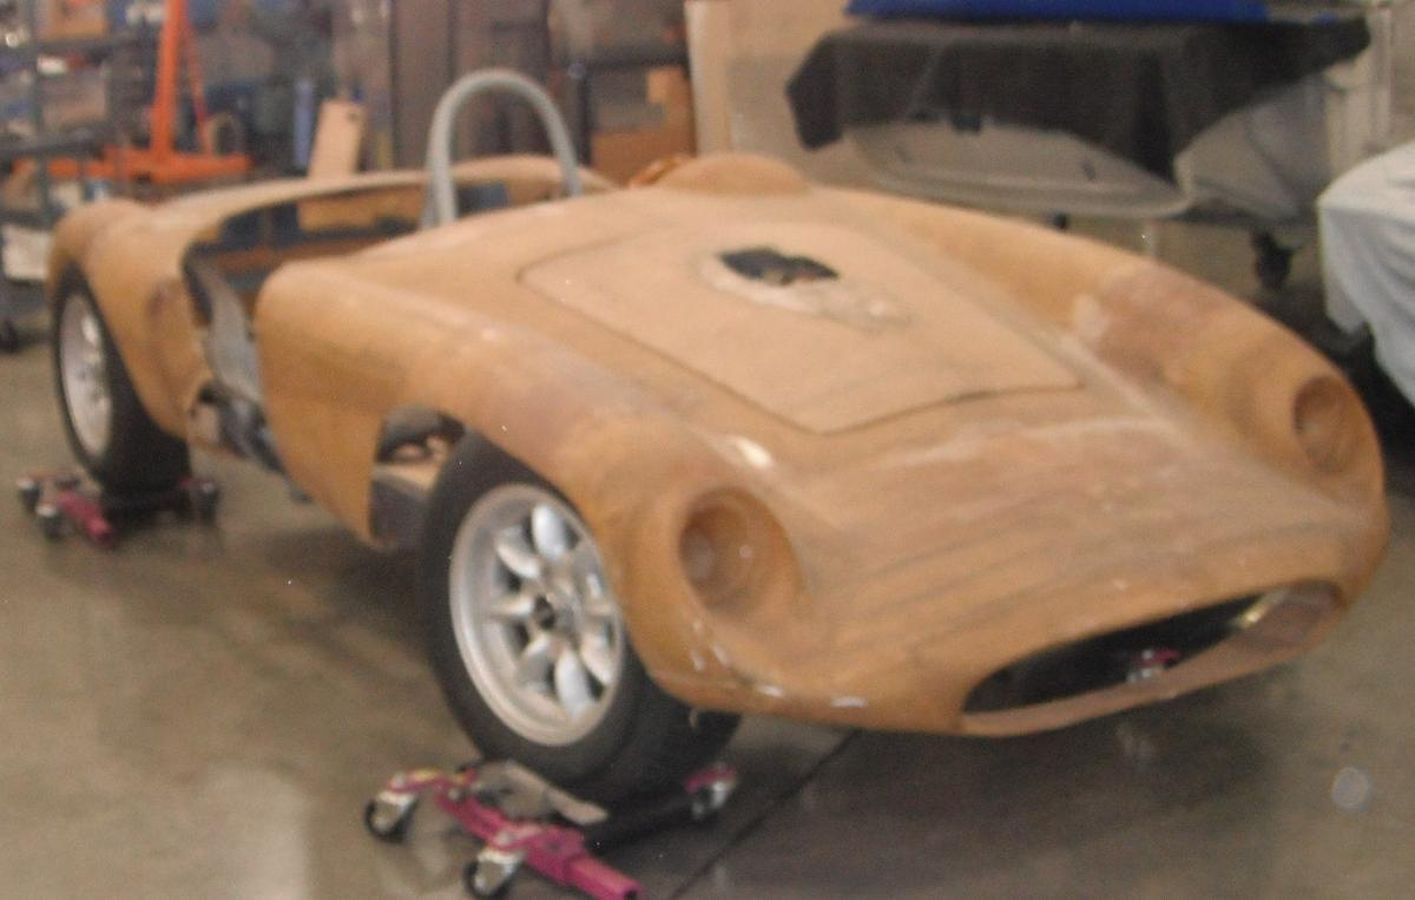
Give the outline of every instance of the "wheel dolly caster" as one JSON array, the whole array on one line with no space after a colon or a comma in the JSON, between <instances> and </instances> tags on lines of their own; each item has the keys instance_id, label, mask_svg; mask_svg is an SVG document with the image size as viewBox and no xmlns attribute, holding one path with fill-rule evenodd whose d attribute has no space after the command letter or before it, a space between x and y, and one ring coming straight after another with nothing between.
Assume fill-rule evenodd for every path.
<instances>
[{"instance_id":1,"label":"wheel dolly caster","mask_svg":"<svg viewBox=\"0 0 1415 900\"><path fill-rule=\"evenodd\" d=\"M16 487L23 509L29 514L37 514L37 507L43 492L43 486L37 477L25 476L18 479Z\"/></svg>"},{"instance_id":2,"label":"wheel dolly caster","mask_svg":"<svg viewBox=\"0 0 1415 900\"><path fill-rule=\"evenodd\" d=\"M17 495L25 512L34 517L46 539L56 542L64 537L70 524L96 543L105 547L111 546L114 531L102 514L99 504L84 494L82 478L72 472L40 472L24 476L16 480Z\"/></svg>"},{"instance_id":3,"label":"wheel dolly caster","mask_svg":"<svg viewBox=\"0 0 1415 900\"><path fill-rule=\"evenodd\" d=\"M27 514L34 516L40 527L42 533L49 541L56 541L62 538L64 533L64 519L62 511L57 505L44 499L44 485L39 479L26 475L17 481L17 490L22 506Z\"/></svg>"},{"instance_id":4,"label":"wheel dolly caster","mask_svg":"<svg viewBox=\"0 0 1415 900\"><path fill-rule=\"evenodd\" d=\"M417 794L391 795L386 791L367 803L364 812L364 824L370 834L384 842L396 844L402 843L406 838L408 827L418 802Z\"/></svg>"},{"instance_id":5,"label":"wheel dolly caster","mask_svg":"<svg viewBox=\"0 0 1415 900\"><path fill-rule=\"evenodd\" d=\"M513 879L519 870L524 859L524 854L507 852L488 847L481 850L476 859L466 864L462 871L462 882L465 890L472 896L478 898L499 898L505 896Z\"/></svg>"},{"instance_id":6,"label":"wheel dolly caster","mask_svg":"<svg viewBox=\"0 0 1415 900\"><path fill-rule=\"evenodd\" d=\"M699 772L665 796L611 816L604 810L559 790L519 764L507 761L467 767L451 773L428 769L397 773L364 808L364 824L373 836L388 843L401 843L420 800L426 797L484 845L475 860L462 869L462 885L475 897L500 897L524 866L553 882L599 900L626 900L642 895L639 883L602 862L593 853L649 832L684 823L706 821L723 807L736 787L736 772L720 764Z\"/></svg>"},{"instance_id":7,"label":"wheel dolly caster","mask_svg":"<svg viewBox=\"0 0 1415 900\"><path fill-rule=\"evenodd\" d=\"M174 487L145 492L115 494L105 491L73 471L38 471L17 479L16 487L20 502L27 514L33 516L45 537L57 541L72 529L103 549L112 549L118 538L118 526L131 520L168 512L210 524L214 519L221 495L219 485L208 477L190 476Z\"/></svg>"},{"instance_id":8,"label":"wheel dolly caster","mask_svg":"<svg viewBox=\"0 0 1415 900\"><path fill-rule=\"evenodd\" d=\"M46 503L36 503L32 510L40 526L41 532L47 540L56 542L63 538L65 529L65 520L62 512L55 504L44 502Z\"/></svg>"}]
</instances>

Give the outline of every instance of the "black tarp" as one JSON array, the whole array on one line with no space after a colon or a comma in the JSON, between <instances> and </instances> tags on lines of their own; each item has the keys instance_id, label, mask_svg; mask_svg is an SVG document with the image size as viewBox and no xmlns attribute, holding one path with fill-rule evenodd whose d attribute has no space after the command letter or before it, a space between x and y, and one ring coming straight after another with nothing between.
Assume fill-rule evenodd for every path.
<instances>
[{"instance_id":1,"label":"black tarp","mask_svg":"<svg viewBox=\"0 0 1415 900\"><path fill-rule=\"evenodd\" d=\"M1288 84L1360 53L1371 39L1364 19L1328 23L1246 25L1067 23L959 23L918 20L867 23L828 34L819 41L787 86L800 142L813 149L838 140L846 128L906 121L934 121L966 129L986 118L1031 128L1069 132L1163 177L1172 178L1174 158L1204 129L1273 88Z\"/></svg>"}]
</instances>

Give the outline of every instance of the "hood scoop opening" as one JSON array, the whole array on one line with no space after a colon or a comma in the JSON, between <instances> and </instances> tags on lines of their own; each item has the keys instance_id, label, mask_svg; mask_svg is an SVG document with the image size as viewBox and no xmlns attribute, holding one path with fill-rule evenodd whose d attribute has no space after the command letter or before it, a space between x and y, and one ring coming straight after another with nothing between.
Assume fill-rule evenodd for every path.
<instances>
[{"instance_id":1,"label":"hood scoop opening","mask_svg":"<svg viewBox=\"0 0 1415 900\"><path fill-rule=\"evenodd\" d=\"M807 256L787 256L770 246L759 246L740 250L725 252L719 255L719 259L733 272L745 278L778 287L787 287L802 281L808 283L823 280L836 280L840 277L835 270Z\"/></svg>"}]
</instances>

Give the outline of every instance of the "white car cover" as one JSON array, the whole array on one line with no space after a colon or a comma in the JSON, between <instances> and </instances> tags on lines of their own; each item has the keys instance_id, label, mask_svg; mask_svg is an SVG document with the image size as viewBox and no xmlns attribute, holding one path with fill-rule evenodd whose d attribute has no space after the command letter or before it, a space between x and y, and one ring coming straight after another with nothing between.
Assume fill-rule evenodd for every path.
<instances>
[{"instance_id":1,"label":"white car cover","mask_svg":"<svg viewBox=\"0 0 1415 900\"><path fill-rule=\"evenodd\" d=\"M1367 161L1336 180L1318 201L1327 314L1344 332L1353 333L1366 325L1373 336L1377 361L1409 400L1415 403L1415 143L1410 143Z\"/></svg>"}]
</instances>

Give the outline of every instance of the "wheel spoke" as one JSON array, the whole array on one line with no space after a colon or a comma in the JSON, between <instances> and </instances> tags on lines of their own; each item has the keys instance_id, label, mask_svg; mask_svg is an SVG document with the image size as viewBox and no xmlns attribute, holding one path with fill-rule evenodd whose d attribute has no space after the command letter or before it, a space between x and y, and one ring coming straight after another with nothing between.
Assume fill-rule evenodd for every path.
<instances>
[{"instance_id":1,"label":"wheel spoke","mask_svg":"<svg viewBox=\"0 0 1415 900\"><path fill-rule=\"evenodd\" d=\"M525 686L541 686L547 682L553 661L556 644L550 635L543 633L533 638L524 648L516 664L516 680Z\"/></svg>"},{"instance_id":2,"label":"wheel spoke","mask_svg":"<svg viewBox=\"0 0 1415 900\"><path fill-rule=\"evenodd\" d=\"M613 600L605 589L600 576L595 572L585 578L583 597L583 612L587 618L602 623L615 621L618 617L618 610Z\"/></svg>"},{"instance_id":3,"label":"wheel spoke","mask_svg":"<svg viewBox=\"0 0 1415 900\"><path fill-rule=\"evenodd\" d=\"M497 619L510 622L522 622L529 619L535 608L535 596L523 590L504 595L493 602L490 607L490 614Z\"/></svg>"},{"instance_id":4,"label":"wheel spoke","mask_svg":"<svg viewBox=\"0 0 1415 900\"><path fill-rule=\"evenodd\" d=\"M608 686L612 684L617 672L615 655L607 639L601 634L591 634L583 639L580 648L580 656L586 668L601 686Z\"/></svg>"},{"instance_id":5,"label":"wheel spoke","mask_svg":"<svg viewBox=\"0 0 1415 900\"><path fill-rule=\"evenodd\" d=\"M578 582L588 575L597 572L599 568L599 562L592 542L583 539L576 545L571 554L570 561L570 569Z\"/></svg>"},{"instance_id":6,"label":"wheel spoke","mask_svg":"<svg viewBox=\"0 0 1415 900\"><path fill-rule=\"evenodd\" d=\"M523 579L536 580L541 578L543 570L543 562L531 547L520 526L514 526L500 531L495 538L494 547L497 558L514 574Z\"/></svg>"},{"instance_id":7,"label":"wheel spoke","mask_svg":"<svg viewBox=\"0 0 1415 900\"><path fill-rule=\"evenodd\" d=\"M554 671L555 691L560 703L572 721L577 718L594 703L590 690L589 674L577 653L567 647L556 661Z\"/></svg>"},{"instance_id":8,"label":"wheel spoke","mask_svg":"<svg viewBox=\"0 0 1415 900\"><path fill-rule=\"evenodd\" d=\"M617 618L618 612L604 582L597 555L592 544L585 540L574 549L572 556L572 570L574 583L582 602L584 612L589 618L597 620L611 620Z\"/></svg>"},{"instance_id":9,"label":"wheel spoke","mask_svg":"<svg viewBox=\"0 0 1415 900\"><path fill-rule=\"evenodd\" d=\"M535 550L542 558L553 560L561 558L569 550L570 540L569 526L555 510L544 504L538 504L533 509L531 515L531 534Z\"/></svg>"}]
</instances>

